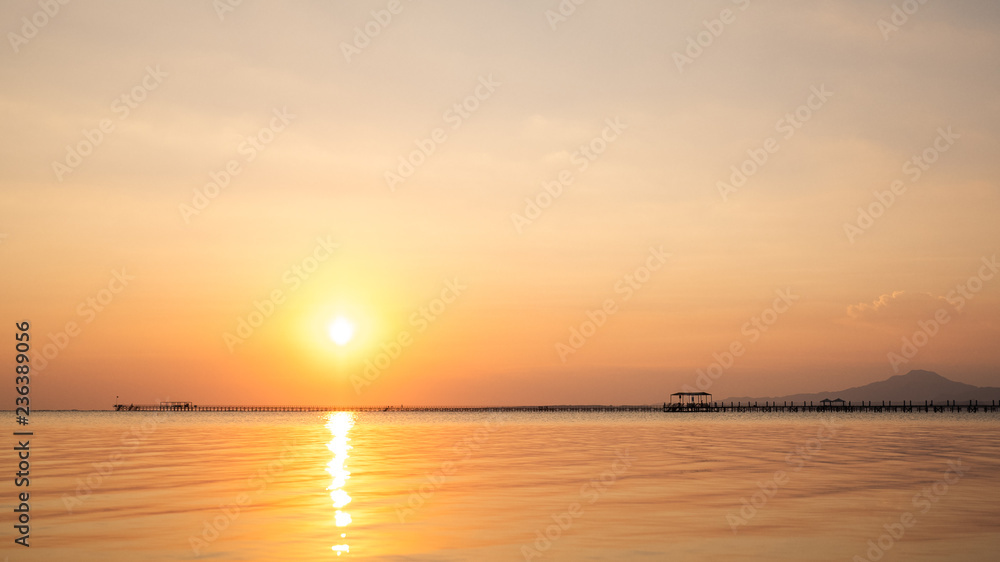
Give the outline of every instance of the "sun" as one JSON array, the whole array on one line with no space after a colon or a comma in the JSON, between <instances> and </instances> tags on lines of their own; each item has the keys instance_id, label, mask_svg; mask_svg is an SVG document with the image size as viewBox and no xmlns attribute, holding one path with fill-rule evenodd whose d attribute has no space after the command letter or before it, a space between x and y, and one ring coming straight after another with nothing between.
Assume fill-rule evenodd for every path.
<instances>
[{"instance_id":1,"label":"sun","mask_svg":"<svg viewBox=\"0 0 1000 562\"><path fill-rule=\"evenodd\" d=\"M331 340L340 347L350 342L353 338L355 330L354 326L350 321L343 317L337 317L329 326L328 333Z\"/></svg>"}]
</instances>

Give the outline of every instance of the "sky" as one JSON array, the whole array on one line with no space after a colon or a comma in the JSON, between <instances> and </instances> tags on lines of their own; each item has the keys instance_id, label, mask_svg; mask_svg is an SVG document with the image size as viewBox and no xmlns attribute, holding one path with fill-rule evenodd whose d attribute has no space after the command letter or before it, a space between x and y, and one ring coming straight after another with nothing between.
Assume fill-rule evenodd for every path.
<instances>
[{"instance_id":1,"label":"sky","mask_svg":"<svg viewBox=\"0 0 1000 562\"><path fill-rule=\"evenodd\" d=\"M923 368L969 384L1000 386L1000 185L1000 101L1000 5L990 1L692 2L328 1L17 2L0 5L5 44L0 50L0 150L0 316L11 343L1 359L13 371L19 322L29 322L32 406L38 409L102 409L114 404L185 400L198 404L433 405L659 403L678 390L705 389L717 398L836 390ZM342 346L327 333L337 318L354 329ZM13 405L12 385L4 385L3 400Z\"/></svg>"}]
</instances>

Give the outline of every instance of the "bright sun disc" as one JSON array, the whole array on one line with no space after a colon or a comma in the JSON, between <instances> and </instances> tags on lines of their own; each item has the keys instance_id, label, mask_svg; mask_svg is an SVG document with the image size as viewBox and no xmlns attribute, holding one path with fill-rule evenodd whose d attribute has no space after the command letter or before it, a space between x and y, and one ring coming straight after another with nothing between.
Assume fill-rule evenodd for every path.
<instances>
[{"instance_id":1,"label":"bright sun disc","mask_svg":"<svg viewBox=\"0 0 1000 562\"><path fill-rule=\"evenodd\" d=\"M329 327L329 336L332 341L338 345L342 346L349 342L353 337L355 331L353 324L344 318L338 316Z\"/></svg>"}]
</instances>

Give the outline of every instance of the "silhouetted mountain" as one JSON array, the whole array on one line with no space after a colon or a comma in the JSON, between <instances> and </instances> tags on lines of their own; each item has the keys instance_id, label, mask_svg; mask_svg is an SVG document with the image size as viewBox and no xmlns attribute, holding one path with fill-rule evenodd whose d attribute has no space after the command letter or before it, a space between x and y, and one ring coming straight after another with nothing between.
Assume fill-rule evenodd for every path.
<instances>
[{"instance_id":1,"label":"silhouetted mountain","mask_svg":"<svg viewBox=\"0 0 1000 562\"><path fill-rule=\"evenodd\" d=\"M846 401L856 402L865 401L880 402L884 400L897 402L906 400L916 403L931 400L936 403L952 400L963 402L974 400L989 402L993 400L1000 400L1000 387L979 387L950 380L933 372L920 370L913 370L903 375L893 376L886 380L843 390L772 397L727 397L724 402L757 402L772 401L817 402L825 398L841 398Z\"/></svg>"}]
</instances>

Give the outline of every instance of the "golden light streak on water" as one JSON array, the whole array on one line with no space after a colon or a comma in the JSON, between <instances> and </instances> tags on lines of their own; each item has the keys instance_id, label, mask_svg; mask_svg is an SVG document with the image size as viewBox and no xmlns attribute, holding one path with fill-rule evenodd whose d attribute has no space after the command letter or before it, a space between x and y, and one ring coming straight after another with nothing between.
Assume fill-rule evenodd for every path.
<instances>
[{"instance_id":1,"label":"golden light streak on water","mask_svg":"<svg viewBox=\"0 0 1000 562\"><path fill-rule=\"evenodd\" d=\"M333 505L336 510L334 516L336 526L340 528L345 527L352 522L352 517L341 509L351 502L351 498L343 488L350 477L350 472L346 469L345 464L349 456L348 452L352 447L348 444L349 440L348 433L355 423L354 414L350 412L337 412L330 414L326 426L332 434L332 440L326 445L334 455L333 459L329 462L326 469L332 478L332 482L328 488ZM331 547L339 555L349 551L349 544L339 544ZM341 533L341 538L346 538L346 533Z\"/></svg>"}]
</instances>

